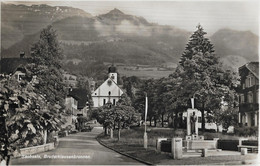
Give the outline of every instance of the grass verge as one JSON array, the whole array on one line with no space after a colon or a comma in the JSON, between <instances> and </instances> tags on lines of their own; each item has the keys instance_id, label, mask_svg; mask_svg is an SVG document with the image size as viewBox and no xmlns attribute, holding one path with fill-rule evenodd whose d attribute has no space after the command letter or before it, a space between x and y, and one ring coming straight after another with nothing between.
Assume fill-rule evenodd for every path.
<instances>
[{"instance_id":1,"label":"grass verge","mask_svg":"<svg viewBox=\"0 0 260 166\"><path fill-rule=\"evenodd\" d=\"M128 129L130 130L125 129L121 131L121 137L120 141L117 140L118 132L114 130L114 138L112 139L108 136L104 136L104 133L100 134L97 138L99 142L108 147L127 156L138 160L144 163L153 165L157 164L170 165L184 165L215 164L219 163L220 164L230 163L241 164L246 161L255 160L256 155L248 155L244 156L238 155L228 156L224 156L204 157L206 158L199 157L183 158L179 160L173 160L171 155L167 153L160 153L156 151L155 147L156 143L155 142L157 137L165 137L170 138L178 136L180 137L183 134L179 131L175 131L172 129L166 130L162 130L156 129L148 130L148 149L143 148L143 129L141 128Z\"/></svg>"}]
</instances>

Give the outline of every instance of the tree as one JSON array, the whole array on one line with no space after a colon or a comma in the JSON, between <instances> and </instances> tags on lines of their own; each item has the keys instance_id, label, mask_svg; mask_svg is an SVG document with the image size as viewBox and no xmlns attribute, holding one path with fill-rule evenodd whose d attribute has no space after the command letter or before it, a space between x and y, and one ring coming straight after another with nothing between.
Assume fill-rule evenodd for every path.
<instances>
[{"instance_id":1,"label":"tree","mask_svg":"<svg viewBox=\"0 0 260 166\"><path fill-rule=\"evenodd\" d=\"M42 94L46 97L47 101L53 104L57 103L64 107L64 101L66 93L65 86L63 81L63 77L61 71L61 60L63 57L62 51L59 44L57 37L56 32L52 27L53 26L49 26L41 31L41 32L39 41L33 45L32 54L32 62L26 66L27 72L27 77L37 76L37 80L40 82L36 86L36 93Z\"/></svg>"},{"instance_id":2,"label":"tree","mask_svg":"<svg viewBox=\"0 0 260 166\"><path fill-rule=\"evenodd\" d=\"M113 114L115 118L115 123L117 123L118 129L118 140L120 140L120 134L121 128L125 128L130 126L129 125L134 123L137 122L138 116L134 108L135 107L132 107L131 101L129 97L127 95L123 94L119 100L114 108L113 113Z\"/></svg>"},{"instance_id":3,"label":"tree","mask_svg":"<svg viewBox=\"0 0 260 166\"><path fill-rule=\"evenodd\" d=\"M228 129L230 126L238 124L238 109L236 108L232 108L224 110L224 113L223 111L221 118L222 116L222 124L224 129L227 130L228 130Z\"/></svg>"},{"instance_id":4,"label":"tree","mask_svg":"<svg viewBox=\"0 0 260 166\"><path fill-rule=\"evenodd\" d=\"M156 127L156 123L158 119L159 113L158 115L158 110L156 107L156 95L157 97L156 88L156 82L154 79L144 80L143 82L140 86L136 93L136 98L133 105L138 112L143 114L142 115L142 116L144 120L145 102L145 97L147 94L148 100L148 112L147 116L150 122L150 127L152 123L152 119L154 120L154 124Z\"/></svg>"},{"instance_id":5,"label":"tree","mask_svg":"<svg viewBox=\"0 0 260 166\"><path fill-rule=\"evenodd\" d=\"M0 129L0 144L1 148L0 152L1 158L7 161L7 166L11 156L15 150L21 148L41 144L44 142L43 131L47 129L50 130L57 130L58 126L59 120L53 116L50 111L44 109L47 105L44 97L34 92L34 87L32 83L22 79L20 83L13 77L8 77L0 79Z\"/></svg>"},{"instance_id":6,"label":"tree","mask_svg":"<svg viewBox=\"0 0 260 166\"><path fill-rule=\"evenodd\" d=\"M180 90L177 97L179 101L181 100L182 106L185 108L191 107L189 103L191 97L195 97L195 107L201 111L202 115L202 129L205 130L205 111L209 113L215 110L220 108L220 103L223 96L230 101L227 102L233 103L232 98L235 92L234 89L237 79L234 72L224 70L223 66L219 59L214 52L213 46L208 39L203 35L207 34L199 24L196 31L192 35L181 58L180 63L180 72L177 74L181 77L179 88L180 86Z\"/></svg>"},{"instance_id":7,"label":"tree","mask_svg":"<svg viewBox=\"0 0 260 166\"><path fill-rule=\"evenodd\" d=\"M129 97L127 95L123 94L115 106L108 103L105 105L97 109L93 112L93 117L96 118L99 123L102 124L105 129L105 134L107 133L107 129L110 128L115 129L117 126L118 130L118 140L120 140L120 132L122 128L125 128L136 122L138 118L138 115L135 110L131 105L131 101Z\"/></svg>"}]
</instances>

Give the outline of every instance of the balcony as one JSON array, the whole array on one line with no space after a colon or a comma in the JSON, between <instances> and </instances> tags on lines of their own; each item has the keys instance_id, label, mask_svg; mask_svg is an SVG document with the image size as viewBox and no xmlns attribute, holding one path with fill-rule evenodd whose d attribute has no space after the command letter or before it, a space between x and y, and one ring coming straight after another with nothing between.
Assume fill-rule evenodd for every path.
<instances>
[{"instance_id":1,"label":"balcony","mask_svg":"<svg viewBox=\"0 0 260 166\"><path fill-rule=\"evenodd\" d=\"M239 112L251 112L259 110L259 104L257 103L242 103L240 104L239 105Z\"/></svg>"}]
</instances>

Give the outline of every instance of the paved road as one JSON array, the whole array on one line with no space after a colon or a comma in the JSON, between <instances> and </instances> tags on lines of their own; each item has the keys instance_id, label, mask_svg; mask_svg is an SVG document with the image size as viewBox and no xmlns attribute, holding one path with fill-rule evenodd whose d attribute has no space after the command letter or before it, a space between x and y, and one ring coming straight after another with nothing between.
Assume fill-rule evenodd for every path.
<instances>
[{"instance_id":1,"label":"paved road","mask_svg":"<svg viewBox=\"0 0 260 166\"><path fill-rule=\"evenodd\" d=\"M104 147L97 142L95 138L98 134L102 132L102 128L95 128L90 132L84 132L70 135L66 137L60 139L59 146L55 150L37 154L31 157L40 157L42 158L20 158L11 160L11 165L142 165L139 162L119 154L111 150ZM61 158L66 156L73 157L73 159L67 159ZM45 158L47 157L58 157L56 158ZM83 158L78 159L82 156Z\"/></svg>"}]
</instances>

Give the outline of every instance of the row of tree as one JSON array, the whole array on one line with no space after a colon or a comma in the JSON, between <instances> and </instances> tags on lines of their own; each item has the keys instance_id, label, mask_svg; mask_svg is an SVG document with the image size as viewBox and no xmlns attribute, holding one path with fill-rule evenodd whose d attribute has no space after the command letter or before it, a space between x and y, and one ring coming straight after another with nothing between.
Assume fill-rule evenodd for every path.
<instances>
[{"instance_id":1,"label":"row of tree","mask_svg":"<svg viewBox=\"0 0 260 166\"><path fill-rule=\"evenodd\" d=\"M177 68L169 77L156 80L152 79L146 80L142 83L135 95L137 95L133 103L134 107L140 112L144 113L145 91L147 94L149 99L148 112L148 118L150 121L154 120L154 125L160 118L162 123L166 116L169 118L175 119L176 124L183 124L180 122L182 118L177 117L191 106L190 98L195 98L195 108L201 111L202 117L202 129L205 130L205 117L218 125L223 122L227 122L224 120L229 118L223 118L227 115L234 116L235 112L234 109L237 105L237 97L234 89L237 87L238 79L237 74L229 70L225 70L222 64L214 52L214 47L205 36L206 33L200 25L198 25L197 30L192 34L184 52L181 57L180 62ZM229 124L225 123L227 127L236 121L234 117L233 119ZM223 115L221 119L219 115ZM227 104L224 110L223 108Z\"/></svg>"},{"instance_id":2,"label":"row of tree","mask_svg":"<svg viewBox=\"0 0 260 166\"><path fill-rule=\"evenodd\" d=\"M167 119L175 127L184 127L185 125L182 115L189 108L191 108L191 98L195 98L195 108L201 111L202 119L202 130L205 131L205 122L214 122L218 127L221 123L225 129L237 122L237 112L235 108L237 107L237 96L235 90L237 86L238 82L237 74L229 70L225 70L224 66L214 52L214 48L209 39L205 37L206 33L199 24L196 31L192 34L188 43L181 57L179 65L173 73L166 78L156 79L141 80L136 77L122 77L123 84L126 94L120 100L116 106L108 104L94 111L93 116L106 128L119 129L134 122L134 115L138 115L134 110L140 113L144 118L145 102L145 95L147 95L149 100L148 105L148 119L151 125L153 120L155 127L160 119L163 128L164 125L164 120ZM133 102L125 102L130 99Z\"/></svg>"}]
</instances>

